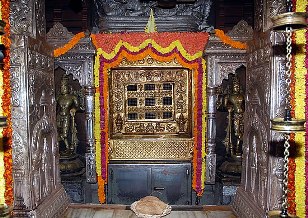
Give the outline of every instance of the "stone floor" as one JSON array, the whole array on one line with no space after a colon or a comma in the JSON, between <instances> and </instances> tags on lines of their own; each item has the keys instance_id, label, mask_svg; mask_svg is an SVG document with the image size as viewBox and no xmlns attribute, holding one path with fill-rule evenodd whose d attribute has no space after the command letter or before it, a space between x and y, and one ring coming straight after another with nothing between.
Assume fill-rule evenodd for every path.
<instances>
[{"instance_id":1,"label":"stone floor","mask_svg":"<svg viewBox=\"0 0 308 218\"><path fill-rule=\"evenodd\" d=\"M134 218L138 217L129 209L129 206L119 205L104 205L82 204L71 204L65 214L65 218L103 218L101 217L108 218ZM164 218L236 218L232 211L230 207L226 206L189 206L191 207L185 206L173 206L172 212Z\"/></svg>"}]
</instances>

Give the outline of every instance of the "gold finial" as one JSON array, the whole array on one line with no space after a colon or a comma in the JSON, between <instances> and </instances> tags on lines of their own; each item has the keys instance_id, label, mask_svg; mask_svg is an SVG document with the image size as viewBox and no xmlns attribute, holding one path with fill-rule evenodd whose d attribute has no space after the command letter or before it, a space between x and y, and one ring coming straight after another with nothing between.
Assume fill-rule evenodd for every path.
<instances>
[{"instance_id":1,"label":"gold finial","mask_svg":"<svg viewBox=\"0 0 308 218\"><path fill-rule=\"evenodd\" d=\"M148 33L158 32L157 31L157 29L154 16L153 10L151 7L150 12L150 14L149 19L145 28L145 32Z\"/></svg>"}]
</instances>

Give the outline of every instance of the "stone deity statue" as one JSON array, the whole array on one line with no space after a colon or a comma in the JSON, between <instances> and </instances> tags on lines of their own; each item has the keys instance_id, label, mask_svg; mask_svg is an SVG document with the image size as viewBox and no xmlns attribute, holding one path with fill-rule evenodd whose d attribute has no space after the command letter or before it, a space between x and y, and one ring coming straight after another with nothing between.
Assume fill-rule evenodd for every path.
<instances>
[{"instance_id":1,"label":"stone deity statue","mask_svg":"<svg viewBox=\"0 0 308 218\"><path fill-rule=\"evenodd\" d=\"M60 88L60 94L57 99L57 123L58 137L58 141L64 143L66 149L59 154L62 156L69 156L73 155L76 151L77 144L78 144L76 124L75 121L75 114L79 107L79 101L77 96L73 94L72 90L68 83L68 78L65 74L61 79Z\"/></svg>"}]
</instances>

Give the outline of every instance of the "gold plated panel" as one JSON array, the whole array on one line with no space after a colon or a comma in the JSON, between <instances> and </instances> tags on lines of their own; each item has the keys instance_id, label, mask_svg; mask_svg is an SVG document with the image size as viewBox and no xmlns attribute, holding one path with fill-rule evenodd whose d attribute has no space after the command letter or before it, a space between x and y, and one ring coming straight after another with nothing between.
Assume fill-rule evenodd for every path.
<instances>
[{"instance_id":1,"label":"gold plated panel","mask_svg":"<svg viewBox=\"0 0 308 218\"><path fill-rule=\"evenodd\" d=\"M136 61L129 61L125 58L122 60L118 67L161 67L159 68L168 67L182 67L175 58L171 61L165 62L158 61L149 56L148 56L144 58L144 59Z\"/></svg>"},{"instance_id":2,"label":"gold plated panel","mask_svg":"<svg viewBox=\"0 0 308 218\"><path fill-rule=\"evenodd\" d=\"M168 67L164 68L154 67L141 67L143 68L126 67L113 69L110 72L110 122L111 138L129 138L138 136L143 138L147 136L176 137L191 137L192 134L191 103L192 96L191 91L191 70L179 67Z\"/></svg>"},{"instance_id":3,"label":"gold plated panel","mask_svg":"<svg viewBox=\"0 0 308 218\"><path fill-rule=\"evenodd\" d=\"M109 118L110 142L109 159L114 160L191 160L193 147L192 130L193 121L192 120L192 71L181 66L174 60L167 62L159 62L148 56L142 60L131 62L124 59L117 68L110 69L109 74Z\"/></svg>"},{"instance_id":4,"label":"gold plated panel","mask_svg":"<svg viewBox=\"0 0 308 218\"><path fill-rule=\"evenodd\" d=\"M112 160L191 160L193 151L193 140L171 140L173 139L165 140L128 140L111 140L109 148L109 159Z\"/></svg>"}]
</instances>

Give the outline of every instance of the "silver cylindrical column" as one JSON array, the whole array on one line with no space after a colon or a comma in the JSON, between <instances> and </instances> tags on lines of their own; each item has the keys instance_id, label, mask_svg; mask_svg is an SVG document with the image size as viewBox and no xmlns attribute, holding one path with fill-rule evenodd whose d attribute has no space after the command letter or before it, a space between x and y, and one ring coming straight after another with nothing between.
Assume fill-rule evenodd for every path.
<instances>
[{"instance_id":1,"label":"silver cylindrical column","mask_svg":"<svg viewBox=\"0 0 308 218\"><path fill-rule=\"evenodd\" d=\"M216 156L215 149L216 145L215 141L216 135L216 87L207 87L207 135L206 154L207 152L206 161L206 183L209 184L214 184L215 182L216 166Z\"/></svg>"},{"instance_id":2,"label":"silver cylindrical column","mask_svg":"<svg viewBox=\"0 0 308 218\"><path fill-rule=\"evenodd\" d=\"M86 112L85 110L86 120L86 137L87 147L85 156L86 160L86 179L88 183L96 183L96 169L95 156L94 135L94 90L95 90L93 86L85 86L85 106Z\"/></svg>"}]
</instances>

